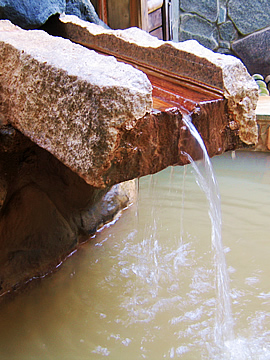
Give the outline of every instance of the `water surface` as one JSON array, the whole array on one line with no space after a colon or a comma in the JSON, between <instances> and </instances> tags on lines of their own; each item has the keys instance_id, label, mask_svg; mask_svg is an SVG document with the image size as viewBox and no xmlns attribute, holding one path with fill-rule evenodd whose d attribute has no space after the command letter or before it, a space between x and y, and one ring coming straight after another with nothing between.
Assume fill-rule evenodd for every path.
<instances>
[{"instance_id":1,"label":"water surface","mask_svg":"<svg viewBox=\"0 0 270 360\"><path fill-rule=\"evenodd\" d=\"M0 308L0 360L7 360L55 360L94 359L126 360L176 358L187 360L206 359L270 359L270 261L269 221L270 215L270 154L237 152L235 161L227 154L214 158L213 163L220 189L223 221L222 228L223 243L230 277L230 292L234 322L235 340L227 344L230 351L226 354L220 355L214 341L216 299L215 274L211 244L211 224L208 214L208 202L196 182L191 166L169 168L156 175L142 178L139 182L139 198L137 203L123 213L119 220L112 226L105 228L67 260L57 273L45 279L36 286Z\"/></svg>"}]
</instances>

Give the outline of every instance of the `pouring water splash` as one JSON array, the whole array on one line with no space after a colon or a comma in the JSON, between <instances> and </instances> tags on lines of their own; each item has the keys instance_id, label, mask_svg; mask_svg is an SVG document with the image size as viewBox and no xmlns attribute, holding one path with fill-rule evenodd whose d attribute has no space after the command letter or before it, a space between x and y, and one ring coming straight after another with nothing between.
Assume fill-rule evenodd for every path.
<instances>
[{"instance_id":1,"label":"pouring water splash","mask_svg":"<svg viewBox=\"0 0 270 360\"><path fill-rule=\"evenodd\" d=\"M205 194L209 202L209 215L212 227L212 232L211 236L212 240L212 248L214 252L214 261L216 276L217 301L216 312L215 335L215 343L223 352L226 342L230 342L234 339L233 322L231 307L229 283L229 279L223 247L222 241L221 228L222 222L220 197L218 185L214 174L211 162L204 143L200 135L194 125L193 125L189 116L185 115L183 118L185 124L198 143L202 150L202 158L200 162L194 162L190 155L185 153L196 173L196 181Z\"/></svg>"}]
</instances>

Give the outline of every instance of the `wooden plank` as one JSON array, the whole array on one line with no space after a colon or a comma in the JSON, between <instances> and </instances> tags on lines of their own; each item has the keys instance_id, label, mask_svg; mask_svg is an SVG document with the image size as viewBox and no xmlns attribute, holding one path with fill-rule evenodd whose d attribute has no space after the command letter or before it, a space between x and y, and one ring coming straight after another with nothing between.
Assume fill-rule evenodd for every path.
<instances>
[{"instance_id":1,"label":"wooden plank","mask_svg":"<svg viewBox=\"0 0 270 360\"><path fill-rule=\"evenodd\" d=\"M148 31L148 7L147 0L139 0L139 12L140 16L139 21L139 27L143 30Z\"/></svg>"},{"instance_id":2,"label":"wooden plank","mask_svg":"<svg viewBox=\"0 0 270 360\"><path fill-rule=\"evenodd\" d=\"M160 8L149 14L148 19L148 28L149 32L162 26L162 12L161 8Z\"/></svg>"},{"instance_id":3,"label":"wooden plank","mask_svg":"<svg viewBox=\"0 0 270 360\"><path fill-rule=\"evenodd\" d=\"M258 102L256 110L256 116L257 120L269 120L270 122L270 96L260 96Z\"/></svg>"},{"instance_id":4,"label":"wooden plank","mask_svg":"<svg viewBox=\"0 0 270 360\"><path fill-rule=\"evenodd\" d=\"M149 0L147 1L148 7L148 13L150 13L162 7L163 3L163 0Z\"/></svg>"},{"instance_id":5,"label":"wooden plank","mask_svg":"<svg viewBox=\"0 0 270 360\"><path fill-rule=\"evenodd\" d=\"M98 11L99 17L104 23L108 24L108 20L107 7L107 0L99 0L98 3Z\"/></svg>"},{"instance_id":6,"label":"wooden plank","mask_svg":"<svg viewBox=\"0 0 270 360\"><path fill-rule=\"evenodd\" d=\"M107 0L108 22L109 27L113 29L124 29L130 27L130 23L129 0L117 0L117 2L113 0Z\"/></svg>"},{"instance_id":7,"label":"wooden plank","mask_svg":"<svg viewBox=\"0 0 270 360\"><path fill-rule=\"evenodd\" d=\"M151 35L156 37L161 40L163 40L163 31L162 26L158 28L153 30L153 31L150 32Z\"/></svg>"},{"instance_id":8,"label":"wooden plank","mask_svg":"<svg viewBox=\"0 0 270 360\"><path fill-rule=\"evenodd\" d=\"M130 0L130 5L129 3L130 9L130 26L132 27L137 26L135 27L139 27L139 20L140 16L139 13L140 9L139 2L138 0Z\"/></svg>"},{"instance_id":9,"label":"wooden plank","mask_svg":"<svg viewBox=\"0 0 270 360\"><path fill-rule=\"evenodd\" d=\"M171 40L169 33L170 22L169 15L169 9L168 0L164 0L164 3L161 9L162 9L162 21L163 35L163 39L164 41Z\"/></svg>"}]
</instances>

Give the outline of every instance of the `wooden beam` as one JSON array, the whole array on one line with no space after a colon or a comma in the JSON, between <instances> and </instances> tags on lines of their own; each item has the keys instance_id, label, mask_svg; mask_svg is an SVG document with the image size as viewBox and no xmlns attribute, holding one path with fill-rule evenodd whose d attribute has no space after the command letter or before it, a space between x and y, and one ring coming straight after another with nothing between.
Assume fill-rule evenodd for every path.
<instances>
[{"instance_id":1,"label":"wooden beam","mask_svg":"<svg viewBox=\"0 0 270 360\"><path fill-rule=\"evenodd\" d=\"M133 27L139 27L139 17L140 19L139 13L140 9L139 4L139 0L130 0L129 6L130 10L130 26Z\"/></svg>"},{"instance_id":2,"label":"wooden beam","mask_svg":"<svg viewBox=\"0 0 270 360\"><path fill-rule=\"evenodd\" d=\"M147 0L139 0L139 20L138 24L141 29L147 31L148 31L148 5Z\"/></svg>"},{"instance_id":3,"label":"wooden beam","mask_svg":"<svg viewBox=\"0 0 270 360\"><path fill-rule=\"evenodd\" d=\"M107 0L98 0L98 11L99 17L104 23L108 24L108 20L107 7Z\"/></svg>"}]
</instances>

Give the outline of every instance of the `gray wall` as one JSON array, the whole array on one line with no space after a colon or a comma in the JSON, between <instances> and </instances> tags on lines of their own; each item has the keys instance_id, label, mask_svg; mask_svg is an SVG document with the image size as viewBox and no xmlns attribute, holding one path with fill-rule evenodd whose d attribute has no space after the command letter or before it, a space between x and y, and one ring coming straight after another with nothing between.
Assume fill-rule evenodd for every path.
<instances>
[{"instance_id":1,"label":"gray wall","mask_svg":"<svg viewBox=\"0 0 270 360\"><path fill-rule=\"evenodd\" d=\"M241 58L251 73L260 72L265 75L270 73L270 0L172 0L172 3L175 8L172 15L173 26L178 28L178 35L174 30L173 35L174 40L182 41L190 39L196 39L203 45L212 50L223 53L236 55Z\"/></svg>"}]
</instances>

